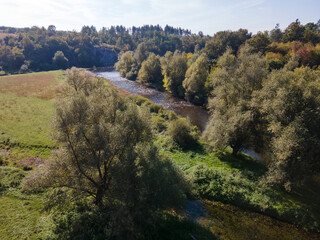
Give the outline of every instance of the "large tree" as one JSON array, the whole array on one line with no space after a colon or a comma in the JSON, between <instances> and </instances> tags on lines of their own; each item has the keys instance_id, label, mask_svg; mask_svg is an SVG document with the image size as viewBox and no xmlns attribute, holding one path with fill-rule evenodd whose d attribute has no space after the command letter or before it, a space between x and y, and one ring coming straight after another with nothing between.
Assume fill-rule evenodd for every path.
<instances>
[{"instance_id":1,"label":"large tree","mask_svg":"<svg viewBox=\"0 0 320 240\"><path fill-rule=\"evenodd\" d=\"M150 54L148 58L143 62L138 74L138 81L143 84L147 85L151 85L154 86L159 89L163 89L163 78L160 61L160 57L152 53L153 54Z\"/></svg>"},{"instance_id":2,"label":"large tree","mask_svg":"<svg viewBox=\"0 0 320 240\"><path fill-rule=\"evenodd\" d=\"M218 32L209 40L206 43L204 50L210 60L213 59L217 59L225 52L228 47L232 49L233 51L237 52L239 47L248 39L250 39L251 35L252 34L247 32L249 31L245 29L240 29L237 31L222 31Z\"/></svg>"},{"instance_id":3,"label":"large tree","mask_svg":"<svg viewBox=\"0 0 320 240\"><path fill-rule=\"evenodd\" d=\"M69 60L67 59L62 51L57 51L54 55L53 60L52 58L53 64L57 69L65 69L69 66L68 65Z\"/></svg>"},{"instance_id":4,"label":"large tree","mask_svg":"<svg viewBox=\"0 0 320 240\"><path fill-rule=\"evenodd\" d=\"M180 97L184 97L184 90L182 84L183 81L188 67L187 62L187 54L176 51L173 55L171 52L167 52L164 57L163 57L161 62L162 64L163 73L164 77L164 85L167 91L168 91L174 95Z\"/></svg>"},{"instance_id":5,"label":"large tree","mask_svg":"<svg viewBox=\"0 0 320 240\"><path fill-rule=\"evenodd\" d=\"M106 214L105 227L112 230L110 234L126 239L132 239L139 236L146 225L151 223L159 209L179 207L185 197L181 185L181 177L169 161L160 157L156 148L154 147L148 112L120 96L113 90L106 88L102 80L94 79L85 72L74 68L68 72L68 80L60 90L54 124L55 138L59 145L59 149L55 152L52 160L41 170L30 176L24 183L24 189L37 189L41 187L54 189L61 196L64 191L73 201L77 200L92 199L99 215Z\"/></svg>"},{"instance_id":6,"label":"large tree","mask_svg":"<svg viewBox=\"0 0 320 240\"><path fill-rule=\"evenodd\" d=\"M260 54L252 53L252 49L247 45L240 50L238 57L234 57L230 48L218 61L218 68L214 69L211 75L211 83L213 90L209 102L209 107L211 114L207 128L204 134L210 144L217 148L223 148L231 145L233 150L233 154L237 154L242 148L251 146L254 141L252 136L257 136L255 129L257 118L254 110L251 106L252 95L254 91L261 89L263 80L267 74L267 65L265 60Z\"/></svg>"},{"instance_id":7,"label":"large tree","mask_svg":"<svg viewBox=\"0 0 320 240\"><path fill-rule=\"evenodd\" d=\"M209 62L207 56L204 54L197 58L197 59L188 69L186 72L186 76L184 81L183 82L183 86L185 90L185 99L196 104L201 105L205 103L207 94L205 88L205 83L207 79L209 71Z\"/></svg>"},{"instance_id":8,"label":"large tree","mask_svg":"<svg viewBox=\"0 0 320 240\"><path fill-rule=\"evenodd\" d=\"M129 51L119 54L118 58L118 62L115 65L115 69L119 72L122 77L127 77L125 78L132 79L132 77L134 81L135 77L134 74L129 74L131 71L131 73L133 72L132 69L135 63L135 62L132 51ZM137 70L136 73L137 75Z\"/></svg>"},{"instance_id":9,"label":"large tree","mask_svg":"<svg viewBox=\"0 0 320 240\"><path fill-rule=\"evenodd\" d=\"M309 177L320 172L320 163L319 159L320 149L320 96L320 72L306 67L297 68L293 71L290 63L284 69L273 71L270 75L263 87L256 95L256 104L264 120L264 134L268 140L264 150L271 160L269 168L268 177L269 182L279 184L283 186L288 190L292 189L292 184L302 182Z\"/></svg>"}]
</instances>

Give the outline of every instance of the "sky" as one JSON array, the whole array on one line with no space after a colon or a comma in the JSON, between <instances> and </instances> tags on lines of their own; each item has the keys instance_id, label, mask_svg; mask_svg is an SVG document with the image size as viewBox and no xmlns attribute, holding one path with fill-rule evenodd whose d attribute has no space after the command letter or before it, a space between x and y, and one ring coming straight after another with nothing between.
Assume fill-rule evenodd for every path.
<instances>
[{"instance_id":1,"label":"sky","mask_svg":"<svg viewBox=\"0 0 320 240\"><path fill-rule=\"evenodd\" d=\"M194 33L201 31L205 34L212 35L218 31L227 30L237 30L241 28L249 29L249 32L255 33L259 31L270 30L279 22L281 29L285 29L289 24L298 18L303 25L309 22L317 22L320 18L320 0L0 0L0 26L22 27L43 26L55 25L58 30L75 30L79 31L83 25L95 26L98 30L104 26L109 27L112 25L123 25L127 27L136 26L141 26L147 24L159 24L164 27L167 24L171 26L189 29Z\"/></svg>"}]
</instances>

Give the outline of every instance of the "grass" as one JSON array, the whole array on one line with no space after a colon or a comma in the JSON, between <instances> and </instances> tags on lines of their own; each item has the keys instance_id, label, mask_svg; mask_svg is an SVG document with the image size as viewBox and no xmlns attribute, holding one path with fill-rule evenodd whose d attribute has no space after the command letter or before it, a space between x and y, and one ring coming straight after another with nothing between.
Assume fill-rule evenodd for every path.
<instances>
[{"instance_id":1,"label":"grass","mask_svg":"<svg viewBox=\"0 0 320 240\"><path fill-rule=\"evenodd\" d=\"M41 218L46 216L41 211L43 207L42 199L38 196L27 199L25 199L13 196L0 196L0 239L7 240L5 239L11 240L18 239L16 240L25 239L41 239L42 231L40 226Z\"/></svg>"},{"instance_id":2,"label":"grass","mask_svg":"<svg viewBox=\"0 0 320 240\"><path fill-rule=\"evenodd\" d=\"M266 170L264 165L244 154L237 157L233 156L227 148L227 152L208 152L202 149L198 150L181 151L177 150L169 151L164 149L162 153L172 159L175 164L181 168L194 183L194 188L197 195L201 198L224 203L229 203L244 208L249 209L292 223L309 230L318 232L320 224L320 202L319 195L307 188L300 191L289 193L277 188L263 185L263 176Z\"/></svg>"},{"instance_id":3,"label":"grass","mask_svg":"<svg viewBox=\"0 0 320 240\"><path fill-rule=\"evenodd\" d=\"M23 179L27 174L27 172L15 167L0 166L0 239L39 239L42 231L40 225L41 221L41 217L45 217L45 215L41 210L43 207L43 200L41 195L26 195L20 192L20 185Z\"/></svg>"},{"instance_id":4,"label":"grass","mask_svg":"<svg viewBox=\"0 0 320 240\"><path fill-rule=\"evenodd\" d=\"M51 139L50 135L52 118L54 111L53 100L55 87L63 78L63 71L53 71L54 72L24 74L22 75L15 75L0 77L0 141L6 145L34 148L51 148L55 146L55 144Z\"/></svg>"},{"instance_id":5,"label":"grass","mask_svg":"<svg viewBox=\"0 0 320 240\"><path fill-rule=\"evenodd\" d=\"M188 240L192 239L192 235L195 239L208 240L214 240L218 239L210 230L210 229L200 224L195 223L175 215L175 214L164 212L160 218L157 224L157 228L153 234L153 235L146 239L161 240L165 239L168 240Z\"/></svg>"},{"instance_id":6,"label":"grass","mask_svg":"<svg viewBox=\"0 0 320 240\"><path fill-rule=\"evenodd\" d=\"M293 240L314 240L319 239L319 235L306 232L292 225L258 213L236 207L232 205L215 202L205 201L205 206L208 213L207 217L199 221L202 225L206 226L214 233L222 239L237 240L245 240L250 239L261 240L270 239Z\"/></svg>"},{"instance_id":7,"label":"grass","mask_svg":"<svg viewBox=\"0 0 320 240\"><path fill-rule=\"evenodd\" d=\"M55 145L50 136L52 118L54 111L53 101L54 95L54 89L64 78L64 71L52 71L41 73L33 73L18 75L1 76L0 79L0 239L43 239L44 230L42 224L43 220L46 216L46 212L42 212L43 206L43 199L41 195L26 195L20 192L20 183L24 177L28 174L30 169L42 163L51 154L51 150Z\"/></svg>"},{"instance_id":8,"label":"grass","mask_svg":"<svg viewBox=\"0 0 320 240\"><path fill-rule=\"evenodd\" d=\"M50 139L51 123L54 110L52 101L39 99L38 98L17 96L10 93L4 94L0 94L0 130L1 128L0 137L0 141L5 142L9 145L35 146L52 147L54 146L54 142Z\"/></svg>"}]
</instances>

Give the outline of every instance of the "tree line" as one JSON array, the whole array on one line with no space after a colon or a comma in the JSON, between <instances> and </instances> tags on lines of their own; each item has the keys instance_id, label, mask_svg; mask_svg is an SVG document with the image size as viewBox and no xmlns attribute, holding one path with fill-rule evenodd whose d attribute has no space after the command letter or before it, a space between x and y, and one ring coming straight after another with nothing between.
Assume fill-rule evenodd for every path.
<instances>
[{"instance_id":1,"label":"tree line","mask_svg":"<svg viewBox=\"0 0 320 240\"><path fill-rule=\"evenodd\" d=\"M112 65L116 62L118 51L134 50L140 42L145 42L148 46L149 50L158 54L163 54L167 51L173 51L176 49L183 51L193 51L196 44L204 46L206 37L192 34L190 30L171 27L167 25L164 29L158 25L147 25L140 27L127 28L123 26L112 26L108 28L103 27L99 32L94 26L83 26L80 32L72 31L58 31L54 25L51 25L46 28L42 27L20 28L4 27L0 27L0 70L7 72L14 72L39 71L57 69L65 69L72 66L85 67ZM112 58L108 61L102 60L106 55Z\"/></svg>"}]
</instances>

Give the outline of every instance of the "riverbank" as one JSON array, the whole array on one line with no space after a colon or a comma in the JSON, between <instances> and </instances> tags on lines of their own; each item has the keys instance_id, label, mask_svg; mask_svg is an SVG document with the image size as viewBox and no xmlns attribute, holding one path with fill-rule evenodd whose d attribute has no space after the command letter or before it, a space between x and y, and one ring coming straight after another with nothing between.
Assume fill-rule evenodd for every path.
<instances>
[{"instance_id":1,"label":"riverbank","mask_svg":"<svg viewBox=\"0 0 320 240\"><path fill-rule=\"evenodd\" d=\"M122 92L123 90L125 94L129 93L137 96L138 95L146 98L153 102L153 103L163 105L165 109L171 110L181 116L186 118L202 132L205 128L208 121L209 115L207 111L203 107L197 106L193 104L182 99L177 98L173 96L166 92L161 92L151 88L146 87L142 85L135 81L128 80L121 77L119 72L113 71L108 71L104 72L96 72L95 75L101 77L105 79Z\"/></svg>"}]
</instances>

